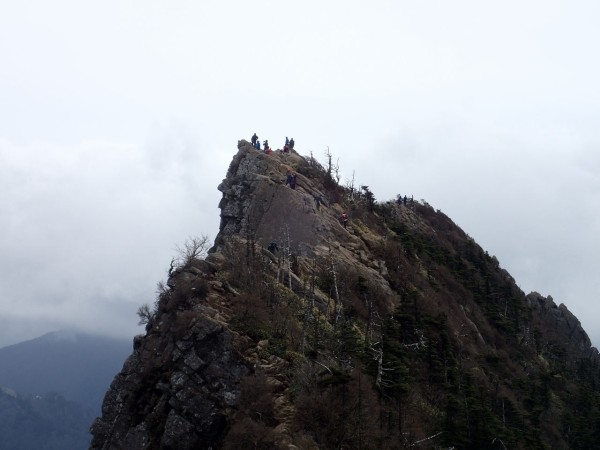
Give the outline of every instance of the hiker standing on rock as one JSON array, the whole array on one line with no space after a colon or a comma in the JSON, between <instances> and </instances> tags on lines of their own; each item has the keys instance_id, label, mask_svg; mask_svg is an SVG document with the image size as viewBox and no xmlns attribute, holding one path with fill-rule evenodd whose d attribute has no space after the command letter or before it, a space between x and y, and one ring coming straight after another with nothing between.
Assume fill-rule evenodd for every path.
<instances>
[{"instance_id":1,"label":"hiker standing on rock","mask_svg":"<svg viewBox=\"0 0 600 450\"><path fill-rule=\"evenodd\" d=\"M314 196L315 203L316 205L316 209L319 210L320 210L320 206L322 202L322 198L321 194L318 194Z\"/></svg>"},{"instance_id":2,"label":"hiker standing on rock","mask_svg":"<svg viewBox=\"0 0 600 450\"><path fill-rule=\"evenodd\" d=\"M254 147L256 146L256 143L258 139L258 137L255 132L251 138L251 142Z\"/></svg>"},{"instance_id":3,"label":"hiker standing on rock","mask_svg":"<svg viewBox=\"0 0 600 450\"><path fill-rule=\"evenodd\" d=\"M341 218L342 223L345 229L347 228L348 218L348 217L346 213L347 212L343 212Z\"/></svg>"},{"instance_id":4,"label":"hiker standing on rock","mask_svg":"<svg viewBox=\"0 0 600 450\"><path fill-rule=\"evenodd\" d=\"M292 149L294 148L294 145L295 143L293 138L291 138L289 142L289 148Z\"/></svg>"}]
</instances>

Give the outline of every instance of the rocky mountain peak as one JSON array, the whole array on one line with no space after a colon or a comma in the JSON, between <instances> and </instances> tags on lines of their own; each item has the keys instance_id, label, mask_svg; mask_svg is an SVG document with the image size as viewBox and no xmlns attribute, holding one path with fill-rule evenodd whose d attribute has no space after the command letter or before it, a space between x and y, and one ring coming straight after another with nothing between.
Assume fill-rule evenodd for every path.
<instances>
[{"instance_id":1,"label":"rocky mountain peak","mask_svg":"<svg viewBox=\"0 0 600 450\"><path fill-rule=\"evenodd\" d=\"M216 240L218 244L229 235L255 239L256 243L267 247L270 242L286 239L297 243L302 254L308 255L316 245L322 245L342 238L343 232L339 219L343 211L340 205L332 202L320 180L316 176L319 164L314 160L304 158L293 151L289 153L273 152L268 155L253 148L249 142L243 140L238 143L238 152L233 159L226 177L218 188L224 194L220 204L221 212L220 232ZM295 185L293 189L286 183L288 175L296 176ZM317 211L316 198L320 196L322 201L320 211Z\"/></svg>"},{"instance_id":2,"label":"rocky mountain peak","mask_svg":"<svg viewBox=\"0 0 600 450\"><path fill-rule=\"evenodd\" d=\"M597 349L591 345L591 342L587 334L583 329L579 320L568 310L567 306L561 303L558 307L551 296L545 297L535 291L527 295L527 303L536 313L536 318L544 329L549 330L562 342L569 357L578 357L582 355L586 355L598 364L600 361L600 356Z\"/></svg>"},{"instance_id":3,"label":"rocky mountain peak","mask_svg":"<svg viewBox=\"0 0 600 450\"><path fill-rule=\"evenodd\" d=\"M502 448L588 448L594 440L587 431L600 410L598 356L576 318L564 307L534 292L526 296L500 264L446 216L423 201L376 201L369 189L340 186L330 168L294 151L263 153L243 139L219 188L222 193L220 231L206 259L189 258L173 269L147 319L146 334L135 339L134 350L105 397L102 416L94 423L92 449L169 449L224 448L299 449Z\"/></svg>"}]
</instances>

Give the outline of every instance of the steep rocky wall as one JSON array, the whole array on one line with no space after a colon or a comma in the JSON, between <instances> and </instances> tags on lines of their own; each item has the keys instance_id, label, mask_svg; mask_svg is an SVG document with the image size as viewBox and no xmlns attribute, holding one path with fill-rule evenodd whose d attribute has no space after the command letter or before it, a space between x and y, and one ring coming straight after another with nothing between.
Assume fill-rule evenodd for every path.
<instances>
[{"instance_id":1,"label":"steep rocky wall","mask_svg":"<svg viewBox=\"0 0 600 450\"><path fill-rule=\"evenodd\" d=\"M600 364L600 355L595 347L592 347L591 342L587 334L582 327L580 322L568 309L563 303L557 306L551 296L544 297L535 291L527 295L527 301L535 313L535 318L540 330L542 330L544 338L544 342L557 342L563 345L567 350L567 355L570 359L575 360L583 356L591 358Z\"/></svg>"},{"instance_id":2,"label":"steep rocky wall","mask_svg":"<svg viewBox=\"0 0 600 450\"><path fill-rule=\"evenodd\" d=\"M221 249L223 240L234 235L253 240L266 247L271 241L281 242L288 239L301 249L303 253L308 254L311 247L337 240L345 232L339 221L342 212L339 206L330 206L321 186L315 181L297 172L297 167L309 164L305 159L295 153L286 154L279 152L267 155L254 149L248 142L241 140L238 145L239 150L231 164L226 177L218 188L224 194L220 203L221 213L220 231L216 241L216 250ZM288 169L297 175L296 189L292 189L285 184ZM316 210L315 195L323 195L324 201L320 211Z\"/></svg>"},{"instance_id":3,"label":"steep rocky wall","mask_svg":"<svg viewBox=\"0 0 600 450\"><path fill-rule=\"evenodd\" d=\"M102 417L95 422L92 428L93 436L92 449L105 449L144 450L153 448L186 450L215 447L222 438L226 427L227 412L236 404L239 393L238 381L250 371L246 363L239 355L233 343L233 336L224 323L214 319L216 312L207 306L197 305L193 310L194 314L175 313L158 316L146 336L136 338L134 351L114 380L104 400Z\"/></svg>"}]
</instances>

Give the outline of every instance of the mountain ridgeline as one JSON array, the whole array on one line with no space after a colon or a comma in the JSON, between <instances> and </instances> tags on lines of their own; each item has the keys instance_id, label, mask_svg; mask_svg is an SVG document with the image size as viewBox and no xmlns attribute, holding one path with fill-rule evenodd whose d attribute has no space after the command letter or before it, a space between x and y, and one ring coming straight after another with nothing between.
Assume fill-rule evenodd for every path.
<instances>
[{"instance_id":1,"label":"mountain ridgeline","mask_svg":"<svg viewBox=\"0 0 600 450\"><path fill-rule=\"evenodd\" d=\"M24 395L43 396L50 392L55 392L91 411L96 416L100 411L105 391L131 351L130 340L105 337L64 330L49 333L34 339L0 349L0 384Z\"/></svg>"},{"instance_id":2,"label":"mountain ridgeline","mask_svg":"<svg viewBox=\"0 0 600 450\"><path fill-rule=\"evenodd\" d=\"M102 400L111 381L122 366L125 359L131 352L130 340L104 337L64 330L49 333L31 340L0 348L0 448L4 450L81 450L89 447L91 440L89 429L96 416L100 413Z\"/></svg>"},{"instance_id":3,"label":"mountain ridgeline","mask_svg":"<svg viewBox=\"0 0 600 450\"><path fill-rule=\"evenodd\" d=\"M525 295L506 271L445 215L423 202L377 202L368 187L340 186L334 168L293 152L260 153L243 139L219 189L222 193L220 231L206 258L197 258L199 248L194 245L170 275L147 316L146 334L135 339L133 352L105 395L102 415L92 426L92 449L409 449L600 449L600 357L577 320L566 307L536 293ZM345 211L350 219L345 228L339 219ZM296 173L294 189L285 180Z\"/></svg>"}]
</instances>

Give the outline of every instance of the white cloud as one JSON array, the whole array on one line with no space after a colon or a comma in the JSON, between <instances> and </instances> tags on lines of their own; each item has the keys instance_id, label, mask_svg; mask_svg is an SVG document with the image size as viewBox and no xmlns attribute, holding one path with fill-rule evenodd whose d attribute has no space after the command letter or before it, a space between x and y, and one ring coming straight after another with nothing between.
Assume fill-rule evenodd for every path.
<instances>
[{"instance_id":1,"label":"white cloud","mask_svg":"<svg viewBox=\"0 0 600 450\"><path fill-rule=\"evenodd\" d=\"M0 178L4 194L0 203L0 215L5 218L0 227L0 309L20 319L45 320L49 323L67 323L112 332L136 329L135 305L153 302L155 283L163 278L175 245L188 235L215 234L219 216L215 204L207 203L202 194L207 182L216 192L217 179L211 162L198 153L191 153L181 140L186 130L159 129L154 132L152 148L122 143L100 142L83 142L76 146L62 147L38 142L22 148L4 139L0 144ZM128 317L119 313L129 311Z\"/></svg>"},{"instance_id":2,"label":"white cloud","mask_svg":"<svg viewBox=\"0 0 600 450\"><path fill-rule=\"evenodd\" d=\"M402 192L423 199L445 212L505 265L525 290L535 289L565 303L580 317L589 333L600 343L600 329L594 330L600 311L593 306L600 290L594 279L600 218L598 106L600 99L600 64L594 56L600 33L596 23L600 7L596 2L510 1L494 4L463 0L457 2L357 1L254 1L161 2L157 0L90 4L68 0L49 3L38 0L0 5L0 213L0 311L16 319L37 313L53 323L69 320L87 324L115 322L124 328L137 321L124 312L153 298L154 283L163 277L175 244L191 234L216 233L219 218L217 186L226 171L238 140L255 132L277 146L287 136L295 138L299 151L321 158L327 145L340 161L344 181L355 169L358 183L368 184L381 200Z\"/></svg>"}]
</instances>

